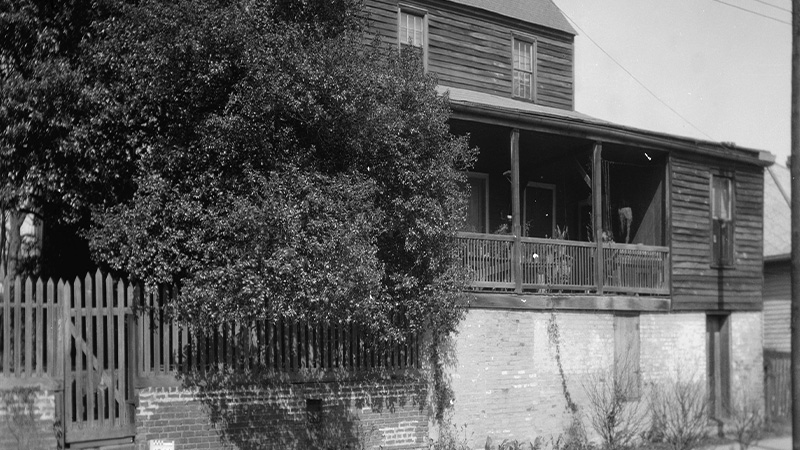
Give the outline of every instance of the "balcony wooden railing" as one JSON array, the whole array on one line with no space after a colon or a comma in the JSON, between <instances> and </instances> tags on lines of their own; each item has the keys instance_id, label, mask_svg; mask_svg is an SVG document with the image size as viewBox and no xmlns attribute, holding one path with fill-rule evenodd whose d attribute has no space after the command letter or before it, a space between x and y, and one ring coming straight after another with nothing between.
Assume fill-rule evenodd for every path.
<instances>
[{"instance_id":1,"label":"balcony wooden railing","mask_svg":"<svg viewBox=\"0 0 800 450\"><path fill-rule=\"evenodd\" d=\"M515 236L461 232L458 237L461 247L462 262L469 272L470 280L469 289L483 291L512 291L519 290L529 293L561 292L566 293L606 293L652 295L669 295L668 247L608 243L602 245L601 258L597 258L597 243L537 238L519 238L520 252L519 267L515 267L514 256ZM597 280L597 273L602 273L602 280ZM518 284L516 274L521 278Z\"/></svg>"}]
</instances>

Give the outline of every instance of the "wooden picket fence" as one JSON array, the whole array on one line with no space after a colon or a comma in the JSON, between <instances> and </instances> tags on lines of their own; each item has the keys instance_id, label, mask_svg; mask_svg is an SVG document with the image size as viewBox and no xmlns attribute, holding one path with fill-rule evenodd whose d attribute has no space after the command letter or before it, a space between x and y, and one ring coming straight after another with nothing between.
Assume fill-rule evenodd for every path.
<instances>
[{"instance_id":1,"label":"wooden picket fence","mask_svg":"<svg viewBox=\"0 0 800 450\"><path fill-rule=\"evenodd\" d=\"M64 428L64 444L125 438L135 435L134 405L137 387L177 381L176 375L220 371L300 377L321 374L353 376L368 370L405 370L419 367L419 340L414 336L401 345L376 347L368 343L363 332L353 325L299 323L282 320L223 323L215 327L193 327L171 319L170 312L177 293L167 286L147 292L142 288L99 272L69 281L2 277L0 287L0 389L24 385L44 384L56 390L56 413Z\"/></svg>"},{"instance_id":2,"label":"wooden picket fence","mask_svg":"<svg viewBox=\"0 0 800 450\"><path fill-rule=\"evenodd\" d=\"M764 350L765 402L767 417L771 422L784 423L791 421L791 408L792 404L791 387L791 374L790 369L791 363L790 352L783 352L772 350Z\"/></svg>"},{"instance_id":3,"label":"wooden picket fence","mask_svg":"<svg viewBox=\"0 0 800 450\"><path fill-rule=\"evenodd\" d=\"M222 323L215 327L196 329L171 319L169 306L176 294L172 289L165 288L145 295L143 299L145 307L138 322L139 343L137 356L139 377L156 377L178 372L186 373L194 371L229 370L240 372L263 371L290 374L307 374L311 372L356 372L375 369L406 370L419 367L419 339L413 335L405 343L377 348L366 341L364 333L354 324L316 324L283 320L255 320L244 322Z\"/></svg>"},{"instance_id":4,"label":"wooden picket fence","mask_svg":"<svg viewBox=\"0 0 800 450\"><path fill-rule=\"evenodd\" d=\"M216 327L196 329L171 319L169 306L176 296L174 289L161 288L150 293L99 272L69 281L58 280L4 279L0 289L0 380L63 377L65 337L59 335L59 320L69 316L72 329L67 338L81 346L82 358L71 355L66 363L69 368L92 378L95 372L126 364L119 355L125 355L127 345L135 350L136 378L159 376L196 370L203 371L228 368L238 371L262 370L291 373L313 370L326 371L356 371L368 369L407 369L419 367L420 341L415 335L404 343L377 348L366 341L364 333L356 325L298 323L282 320L258 320L236 323L223 323ZM134 334L129 335L125 322L132 312L137 311ZM137 302L144 307L133 308Z\"/></svg>"},{"instance_id":5,"label":"wooden picket fence","mask_svg":"<svg viewBox=\"0 0 800 450\"><path fill-rule=\"evenodd\" d=\"M56 376L57 358L58 338L57 328L58 306L56 297L57 285L51 280L47 281L26 279L24 282L19 278L12 280L5 276L0 289L0 325L3 329L0 333L0 380L23 379L34 380Z\"/></svg>"}]
</instances>

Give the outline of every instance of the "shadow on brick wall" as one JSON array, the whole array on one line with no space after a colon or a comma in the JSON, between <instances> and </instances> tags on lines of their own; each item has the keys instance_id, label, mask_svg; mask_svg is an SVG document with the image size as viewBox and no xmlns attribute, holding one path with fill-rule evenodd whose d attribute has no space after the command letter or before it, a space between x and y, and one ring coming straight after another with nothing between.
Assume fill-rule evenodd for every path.
<instances>
[{"instance_id":1,"label":"shadow on brick wall","mask_svg":"<svg viewBox=\"0 0 800 450\"><path fill-rule=\"evenodd\" d=\"M241 449L288 448L309 448L330 450L372 448L387 444L422 443L426 437L425 385L418 375L393 378L384 373L328 375L324 379L307 376L302 379L272 373L267 375L234 373L230 371L192 372L179 376L183 387L195 392L195 396L206 408L210 420L224 442Z\"/></svg>"},{"instance_id":2,"label":"shadow on brick wall","mask_svg":"<svg viewBox=\"0 0 800 450\"><path fill-rule=\"evenodd\" d=\"M16 387L9 390L0 391L0 409L2 420L0 427L0 448L5 448L21 450L38 450L44 448L53 448L54 439L52 425L52 421L47 422L40 419L42 413L37 406L37 399L42 392L39 387Z\"/></svg>"}]
</instances>

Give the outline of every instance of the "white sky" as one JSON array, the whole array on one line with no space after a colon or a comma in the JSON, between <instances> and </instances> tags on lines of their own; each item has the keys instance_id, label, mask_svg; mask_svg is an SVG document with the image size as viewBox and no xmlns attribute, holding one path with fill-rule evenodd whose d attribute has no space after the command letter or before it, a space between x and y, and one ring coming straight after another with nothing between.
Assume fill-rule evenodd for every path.
<instances>
[{"instance_id":1,"label":"white sky","mask_svg":"<svg viewBox=\"0 0 800 450\"><path fill-rule=\"evenodd\" d=\"M776 162L784 164L790 149L791 26L771 20L710 0L553 0L556 5L584 31L576 28L575 55L576 110L612 122L650 130L717 141L731 141L741 146L770 151L776 156ZM791 14L778 8L791 10L791 0L719 0L791 23ZM653 97L588 39L587 35L668 105L703 132L698 131Z\"/></svg>"}]
</instances>

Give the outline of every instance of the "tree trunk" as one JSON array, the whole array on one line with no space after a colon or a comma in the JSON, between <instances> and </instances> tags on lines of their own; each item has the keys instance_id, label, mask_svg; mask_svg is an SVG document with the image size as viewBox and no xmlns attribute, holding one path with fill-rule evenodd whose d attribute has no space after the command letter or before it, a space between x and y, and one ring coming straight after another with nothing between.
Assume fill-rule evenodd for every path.
<instances>
[{"instance_id":1,"label":"tree trunk","mask_svg":"<svg viewBox=\"0 0 800 450\"><path fill-rule=\"evenodd\" d=\"M7 210L6 214L8 225L7 238L4 239L7 241L7 247L5 255L5 264L7 273L10 278L14 278L18 275L22 244L21 231L21 227L25 218L25 213L19 211Z\"/></svg>"}]
</instances>

